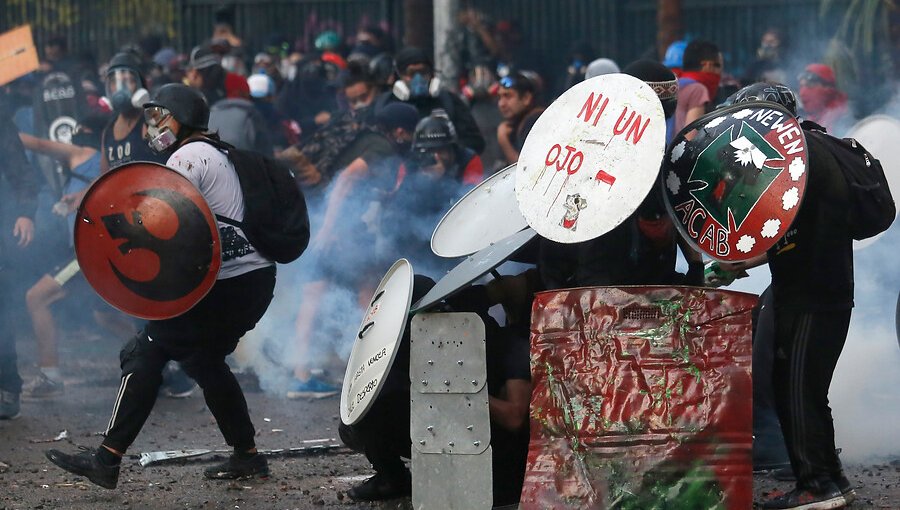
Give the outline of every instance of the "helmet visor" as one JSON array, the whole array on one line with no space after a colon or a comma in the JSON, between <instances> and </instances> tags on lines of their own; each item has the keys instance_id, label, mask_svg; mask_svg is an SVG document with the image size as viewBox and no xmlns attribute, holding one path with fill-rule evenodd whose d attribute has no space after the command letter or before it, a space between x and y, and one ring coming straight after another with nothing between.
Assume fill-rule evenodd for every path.
<instances>
[{"instance_id":1,"label":"helmet visor","mask_svg":"<svg viewBox=\"0 0 900 510\"><path fill-rule=\"evenodd\" d=\"M131 69L123 68L116 68L108 72L106 78L106 95L110 97L117 92L122 91L126 91L129 95L134 93L140 87L140 79L137 73Z\"/></svg>"}]
</instances>

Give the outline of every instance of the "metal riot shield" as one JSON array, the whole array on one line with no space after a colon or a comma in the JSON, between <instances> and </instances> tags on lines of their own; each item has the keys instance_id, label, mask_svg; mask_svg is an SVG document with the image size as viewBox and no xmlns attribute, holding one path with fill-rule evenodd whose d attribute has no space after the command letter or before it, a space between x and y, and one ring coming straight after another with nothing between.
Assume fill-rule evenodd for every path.
<instances>
[{"instance_id":1,"label":"metal riot shield","mask_svg":"<svg viewBox=\"0 0 900 510\"><path fill-rule=\"evenodd\" d=\"M417 509L487 509L492 507L492 455L486 374L485 327L478 315L473 313L436 313L418 315L412 318L410 371L411 387L412 494L413 506Z\"/></svg>"},{"instance_id":2,"label":"metal riot shield","mask_svg":"<svg viewBox=\"0 0 900 510\"><path fill-rule=\"evenodd\" d=\"M486 179L460 199L439 222L433 233L431 240L432 251L437 255L450 258L466 256L482 250L526 228L528 224L519 209L515 193L515 185L516 163Z\"/></svg>"},{"instance_id":3,"label":"metal riot shield","mask_svg":"<svg viewBox=\"0 0 900 510\"><path fill-rule=\"evenodd\" d=\"M204 198L193 184L174 170L158 164L142 162L125 165L103 175L89 188L77 212L75 227L75 246L78 262L87 280L99 295L111 305L130 315L147 319L164 319L183 314L203 298L214 285L221 263L221 247L216 220Z\"/></svg>"},{"instance_id":4,"label":"metal riot shield","mask_svg":"<svg viewBox=\"0 0 900 510\"><path fill-rule=\"evenodd\" d=\"M533 305L531 332L532 399L531 404L531 438L520 509L613 508L634 510L653 508L708 508L743 509L752 507L752 464L751 311L758 297L749 294L689 287L597 287L538 293Z\"/></svg>"},{"instance_id":5,"label":"metal riot shield","mask_svg":"<svg viewBox=\"0 0 900 510\"><path fill-rule=\"evenodd\" d=\"M560 243L573 243L594 239L618 226L637 209L656 181L665 147L666 124L661 103L652 88L643 81L625 74L608 74L589 79L570 88L548 107L539 118L527 137L517 165L515 187L520 210L530 226L543 237Z\"/></svg>"},{"instance_id":6,"label":"metal riot shield","mask_svg":"<svg viewBox=\"0 0 900 510\"><path fill-rule=\"evenodd\" d=\"M347 425L353 425L363 418L369 410L383 387L397 354L399 344L405 331L413 290L414 273L411 264L405 259L399 259L388 270L375 291L358 330L344 376L341 394L340 413L342 422Z\"/></svg>"},{"instance_id":7,"label":"metal riot shield","mask_svg":"<svg viewBox=\"0 0 900 510\"><path fill-rule=\"evenodd\" d=\"M662 183L667 207L679 232L697 249L717 260L730 262L747 260L763 254L783 237L799 211L807 180L808 159L805 138L797 120L780 104L762 101L753 103L741 103L717 110L699 119L684 129L673 139L663 161ZM684 136L695 131L694 139L688 140Z\"/></svg>"}]
</instances>

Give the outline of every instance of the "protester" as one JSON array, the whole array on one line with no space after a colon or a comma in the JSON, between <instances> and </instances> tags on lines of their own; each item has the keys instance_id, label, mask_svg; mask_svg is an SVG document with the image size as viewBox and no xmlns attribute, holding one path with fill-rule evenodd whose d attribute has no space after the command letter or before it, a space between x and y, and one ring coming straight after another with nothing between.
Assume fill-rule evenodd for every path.
<instances>
[{"instance_id":1,"label":"protester","mask_svg":"<svg viewBox=\"0 0 900 510\"><path fill-rule=\"evenodd\" d=\"M847 95L837 87L835 74L832 68L824 64L814 63L808 65L798 78L799 86L798 90L802 108L803 119L817 123L830 131L842 132L850 126Z\"/></svg>"},{"instance_id":2,"label":"protester","mask_svg":"<svg viewBox=\"0 0 900 510\"><path fill-rule=\"evenodd\" d=\"M787 234L767 252L767 257L725 266L731 270L744 269L768 262L772 277L775 334L775 353L772 379L776 406L796 482L796 489L763 503L765 509L826 508L840 508L853 498L854 489L844 474L835 446L833 420L828 401L828 392L836 365L845 344L854 301L853 244L847 212L850 206L849 189L837 159L831 156L828 147L818 136L825 136L814 123L803 122L809 157L807 184L802 205ZM793 95L778 94L779 102L790 107ZM812 135L810 130L817 130L821 135ZM752 101L756 96L748 95L746 100Z\"/></svg>"},{"instance_id":3,"label":"protester","mask_svg":"<svg viewBox=\"0 0 900 510\"><path fill-rule=\"evenodd\" d=\"M11 189L15 202L13 213L15 217L13 221L2 220L3 229L0 234L0 291L3 304L0 308L0 420L9 420L17 418L20 413L20 395L22 387L22 380L18 372L14 330L11 304L22 298L9 294L13 289L14 268L8 266L12 250L20 249L28 246L33 241L34 227L33 217L37 207L38 177L26 157L15 126L4 112L0 112L0 155L4 164L0 164L0 171ZM11 225L12 229L6 230Z\"/></svg>"},{"instance_id":4,"label":"protester","mask_svg":"<svg viewBox=\"0 0 900 510\"><path fill-rule=\"evenodd\" d=\"M533 81L521 73L514 73L501 79L499 83L497 106L504 120L497 128L497 140L507 164L515 163L518 159L526 138L543 110L538 103L538 90Z\"/></svg>"},{"instance_id":5,"label":"protester","mask_svg":"<svg viewBox=\"0 0 900 510\"><path fill-rule=\"evenodd\" d=\"M756 55L756 59L746 68L742 81L744 85L760 82L769 82L786 83L788 78L786 67L785 57L790 48L786 32L778 28L773 27L768 29L763 33Z\"/></svg>"},{"instance_id":6,"label":"protester","mask_svg":"<svg viewBox=\"0 0 900 510\"><path fill-rule=\"evenodd\" d=\"M241 246L223 246L222 251L232 255L224 258L216 282L206 296L188 312L171 319L150 321L122 350L122 383L109 427L100 447L71 455L53 449L46 452L49 460L66 470L85 477L104 488L113 489L117 486L121 458L135 439L151 411L161 384L163 367L170 360L178 360L186 372L200 384L208 407L214 416L227 443L235 450L226 462L206 469L206 478L230 479L246 476L267 476L269 472L265 457L257 453L254 438L255 433L243 394L225 359L235 348L242 335L252 328L265 312L272 298L275 281L275 265L255 250L239 228L230 224L244 219L244 199L236 174L228 157L215 146L206 143L209 109L201 93L178 83L161 87L144 109L151 131L151 143L164 146L170 132L175 139L161 150L170 155L166 163L191 181L211 204L212 212L230 220L228 225L219 220L219 229L229 229L234 235L222 236Z\"/></svg>"},{"instance_id":7,"label":"protester","mask_svg":"<svg viewBox=\"0 0 900 510\"><path fill-rule=\"evenodd\" d=\"M712 102L717 93L723 69L723 57L717 46L711 42L703 40L692 40L685 48L683 58L683 69L678 81L679 90L678 95L678 105L675 113L672 133L678 133L686 126L709 111L714 106Z\"/></svg>"},{"instance_id":8,"label":"protester","mask_svg":"<svg viewBox=\"0 0 900 510\"><path fill-rule=\"evenodd\" d=\"M458 135L461 144L479 153L485 148L485 141L468 108L459 97L444 89L435 75L432 60L423 49L409 47L401 50L396 56L395 61L399 80L394 83L392 91L383 93L376 101L376 112L394 101L406 102L416 107L421 117L427 117L438 109L443 110L453 125Z\"/></svg>"}]
</instances>

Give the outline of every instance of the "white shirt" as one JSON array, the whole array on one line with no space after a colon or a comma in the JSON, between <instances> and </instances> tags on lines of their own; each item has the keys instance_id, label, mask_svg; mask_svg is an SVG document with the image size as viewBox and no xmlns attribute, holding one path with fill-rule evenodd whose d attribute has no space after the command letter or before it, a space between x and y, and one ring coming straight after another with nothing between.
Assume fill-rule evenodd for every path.
<instances>
[{"instance_id":1,"label":"white shirt","mask_svg":"<svg viewBox=\"0 0 900 510\"><path fill-rule=\"evenodd\" d=\"M207 201L213 214L239 222L244 218L244 201L237 174L226 155L210 144L201 142L192 142L184 145L175 151L165 164L183 175L193 183ZM274 263L258 253L248 241L240 228L222 222L217 219L222 249L222 263L218 276L219 280L235 277L253 270L272 265Z\"/></svg>"}]
</instances>

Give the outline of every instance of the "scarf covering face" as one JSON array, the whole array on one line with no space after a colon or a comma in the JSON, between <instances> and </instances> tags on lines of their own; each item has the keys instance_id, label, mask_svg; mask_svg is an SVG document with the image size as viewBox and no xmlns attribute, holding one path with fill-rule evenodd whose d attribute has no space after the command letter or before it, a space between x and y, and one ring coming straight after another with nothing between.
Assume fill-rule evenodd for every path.
<instances>
[{"instance_id":1,"label":"scarf covering face","mask_svg":"<svg viewBox=\"0 0 900 510\"><path fill-rule=\"evenodd\" d=\"M721 75L716 73L697 71L683 71L680 77L694 80L704 85L708 92L711 100L715 98L718 90L719 84L721 80Z\"/></svg>"}]
</instances>

